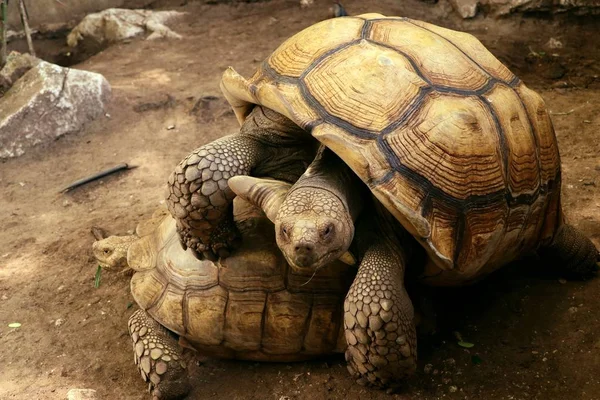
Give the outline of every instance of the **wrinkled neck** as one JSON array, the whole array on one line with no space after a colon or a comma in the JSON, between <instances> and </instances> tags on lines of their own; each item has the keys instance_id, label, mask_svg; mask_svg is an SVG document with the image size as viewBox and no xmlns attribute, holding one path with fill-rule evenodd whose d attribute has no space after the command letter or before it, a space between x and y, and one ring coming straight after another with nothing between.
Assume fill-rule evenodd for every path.
<instances>
[{"instance_id":1,"label":"wrinkled neck","mask_svg":"<svg viewBox=\"0 0 600 400\"><path fill-rule=\"evenodd\" d=\"M314 190L315 189L325 191L338 198L346 208L353 222L355 222L363 208L363 202L367 193L363 184L360 180L345 163L330 150L322 146L317 153L315 158L306 171L298 180L291 190L292 191L308 189Z\"/></svg>"}]
</instances>

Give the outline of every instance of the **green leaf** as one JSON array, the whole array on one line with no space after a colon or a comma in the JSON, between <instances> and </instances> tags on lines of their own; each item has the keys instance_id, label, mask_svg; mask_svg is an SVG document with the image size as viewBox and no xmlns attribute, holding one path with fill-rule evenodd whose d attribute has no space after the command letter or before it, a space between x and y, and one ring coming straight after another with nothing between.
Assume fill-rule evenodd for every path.
<instances>
[{"instance_id":1,"label":"green leaf","mask_svg":"<svg viewBox=\"0 0 600 400\"><path fill-rule=\"evenodd\" d=\"M480 356L476 355L472 355L471 358L472 363L476 365L479 365L483 363L483 361Z\"/></svg>"},{"instance_id":2,"label":"green leaf","mask_svg":"<svg viewBox=\"0 0 600 400\"><path fill-rule=\"evenodd\" d=\"M100 286L102 269L100 265L98 265L95 276L94 285L95 288L97 288Z\"/></svg>"},{"instance_id":3,"label":"green leaf","mask_svg":"<svg viewBox=\"0 0 600 400\"><path fill-rule=\"evenodd\" d=\"M475 346L473 343L471 343L463 341L459 341L458 344L460 346L466 348L471 348Z\"/></svg>"},{"instance_id":4,"label":"green leaf","mask_svg":"<svg viewBox=\"0 0 600 400\"><path fill-rule=\"evenodd\" d=\"M126 306L127 309L131 308L133 305L133 303L132 302L128 302Z\"/></svg>"},{"instance_id":5,"label":"green leaf","mask_svg":"<svg viewBox=\"0 0 600 400\"><path fill-rule=\"evenodd\" d=\"M21 323L15 322L13 323L8 324L8 327L13 328L17 328L21 327Z\"/></svg>"}]
</instances>

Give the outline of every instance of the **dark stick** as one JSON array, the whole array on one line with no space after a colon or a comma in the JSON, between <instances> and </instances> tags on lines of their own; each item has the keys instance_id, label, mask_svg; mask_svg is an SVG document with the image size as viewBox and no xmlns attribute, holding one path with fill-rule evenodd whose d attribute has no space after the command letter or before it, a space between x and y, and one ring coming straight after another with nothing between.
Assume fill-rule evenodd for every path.
<instances>
[{"instance_id":1,"label":"dark stick","mask_svg":"<svg viewBox=\"0 0 600 400\"><path fill-rule=\"evenodd\" d=\"M72 183L66 187L60 190L60 192L66 192L80 186L96 180L117 172L123 170L136 168L136 166L129 166L127 163L123 163L116 166L99 172L89 176L76 181Z\"/></svg>"}]
</instances>

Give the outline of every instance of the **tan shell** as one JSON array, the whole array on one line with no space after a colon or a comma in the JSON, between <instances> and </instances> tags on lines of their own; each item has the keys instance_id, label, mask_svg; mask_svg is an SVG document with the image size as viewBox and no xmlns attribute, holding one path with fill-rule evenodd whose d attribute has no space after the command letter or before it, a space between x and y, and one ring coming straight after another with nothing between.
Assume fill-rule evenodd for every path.
<instances>
[{"instance_id":1,"label":"tan shell","mask_svg":"<svg viewBox=\"0 0 600 400\"><path fill-rule=\"evenodd\" d=\"M203 354L221 357L253 360L284 361L300 360L344 350L346 345L343 338L342 313L343 301L355 273L355 268L337 262L318 272L308 284L303 285L311 276L295 275L288 266L275 243L273 225L264 215L237 197L234 202L235 220L242 233L243 246L227 259L216 263L196 259L190 251L184 251L179 243L174 220L165 210L138 226L137 232L141 238L129 248L128 263L136 272L131 281L131 290L137 303L162 325L184 337Z\"/></svg>"},{"instance_id":2,"label":"tan shell","mask_svg":"<svg viewBox=\"0 0 600 400\"><path fill-rule=\"evenodd\" d=\"M472 36L411 19L367 14L324 21L304 30L287 40L264 62L250 79L246 80L230 68L224 74L221 87L241 123L255 104L263 105L287 116L340 156L371 189L373 194L427 250L430 260L423 278L432 285L451 285L464 283L486 274L552 238L562 219L560 204L560 161L555 135L547 110L540 96L529 89Z\"/></svg>"}]
</instances>

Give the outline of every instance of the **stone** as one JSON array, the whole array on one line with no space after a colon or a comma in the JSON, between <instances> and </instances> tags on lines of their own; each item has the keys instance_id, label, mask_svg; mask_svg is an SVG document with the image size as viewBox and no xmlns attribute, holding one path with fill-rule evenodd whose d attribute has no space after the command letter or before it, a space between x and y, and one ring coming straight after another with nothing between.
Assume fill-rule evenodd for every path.
<instances>
[{"instance_id":1,"label":"stone","mask_svg":"<svg viewBox=\"0 0 600 400\"><path fill-rule=\"evenodd\" d=\"M70 389L67 393L67 400L93 400L97 399L96 392L96 390L90 389Z\"/></svg>"},{"instance_id":2,"label":"stone","mask_svg":"<svg viewBox=\"0 0 600 400\"><path fill-rule=\"evenodd\" d=\"M0 71L0 96L9 90L12 85L28 71L32 68L39 64L41 60L26 53L22 54L13 50L7 57L7 61L3 68Z\"/></svg>"},{"instance_id":3,"label":"stone","mask_svg":"<svg viewBox=\"0 0 600 400\"><path fill-rule=\"evenodd\" d=\"M62 67L42 61L18 80L0 100L0 158L11 158L24 154L25 150L34 146L52 141L63 135L81 130L85 124L104 114L111 92L110 85L101 74Z\"/></svg>"},{"instance_id":4,"label":"stone","mask_svg":"<svg viewBox=\"0 0 600 400\"><path fill-rule=\"evenodd\" d=\"M67 44L71 47L76 47L80 42L85 41L100 45L117 42L132 38L147 33L151 33L146 39L151 40L163 38L180 39L180 35L168 28L165 24L176 21L187 13L172 11L135 10L112 8L100 12L87 15L67 36Z\"/></svg>"},{"instance_id":5,"label":"stone","mask_svg":"<svg viewBox=\"0 0 600 400\"><path fill-rule=\"evenodd\" d=\"M462 18L466 19L475 17L477 13L480 4L479 0L450 0L450 3L453 8Z\"/></svg>"}]
</instances>

